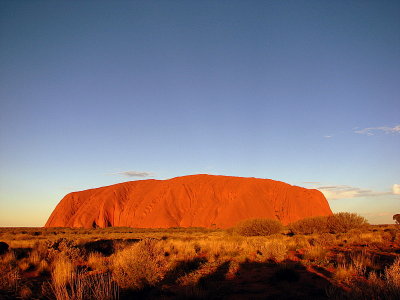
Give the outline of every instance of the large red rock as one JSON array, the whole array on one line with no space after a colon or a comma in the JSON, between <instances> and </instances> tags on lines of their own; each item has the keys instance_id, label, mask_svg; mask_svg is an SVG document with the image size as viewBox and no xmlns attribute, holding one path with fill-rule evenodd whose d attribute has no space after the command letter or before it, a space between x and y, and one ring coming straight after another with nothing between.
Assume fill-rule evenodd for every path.
<instances>
[{"instance_id":1,"label":"large red rock","mask_svg":"<svg viewBox=\"0 0 400 300\"><path fill-rule=\"evenodd\" d=\"M127 182L104 187L71 193L65 196L57 206L46 223L45 227L99 227L120 226L150 228L187 227L215 227L224 228L232 226L243 219L256 218L268 218L277 219L286 224L306 217L332 215L331 210L325 197L320 191L290 185L286 183L267 179L247 178L226 176L204 175L191 175L164 180L144 180Z\"/></svg>"}]
</instances>

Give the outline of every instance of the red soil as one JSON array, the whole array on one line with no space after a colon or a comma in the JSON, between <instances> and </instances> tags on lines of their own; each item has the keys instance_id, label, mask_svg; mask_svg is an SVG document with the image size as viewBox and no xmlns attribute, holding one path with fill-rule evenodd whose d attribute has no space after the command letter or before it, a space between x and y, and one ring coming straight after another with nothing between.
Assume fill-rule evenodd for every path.
<instances>
[{"instance_id":1,"label":"red soil","mask_svg":"<svg viewBox=\"0 0 400 300\"><path fill-rule=\"evenodd\" d=\"M204 175L191 175L164 180L144 180L127 182L104 187L71 193L65 196L57 206L44 227L98 227L121 226L147 228L189 227L210 227L227 228L244 219L255 218L267 218L278 219L284 224L290 223L306 217L332 215L331 210L325 197L320 191L293 186L286 183L267 179L247 178L226 176Z\"/></svg>"}]
</instances>

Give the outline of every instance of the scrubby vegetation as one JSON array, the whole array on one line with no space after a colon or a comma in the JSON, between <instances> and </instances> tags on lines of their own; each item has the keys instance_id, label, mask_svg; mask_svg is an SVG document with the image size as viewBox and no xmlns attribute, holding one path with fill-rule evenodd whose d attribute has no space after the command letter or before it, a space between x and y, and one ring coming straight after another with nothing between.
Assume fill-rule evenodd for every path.
<instances>
[{"instance_id":1,"label":"scrubby vegetation","mask_svg":"<svg viewBox=\"0 0 400 300\"><path fill-rule=\"evenodd\" d=\"M320 217L312 217L303 219L293 223L289 225L290 230L295 234L305 234L324 233L329 232L328 223L328 217L324 217L322 216Z\"/></svg>"},{"instance_id":2,"label":"scrubby vegetation","mask_svg":"<svg viewBox=\"0 0 400 300\"><path fill-rule=\"evenodd\" d=\"M362 228L368 224L365 218L361 216L354 213L342 212L338 213L336 213L332 216L328 217L328 222L327 220L329 231L332 233L344 233L349 231L349 230Z\"/></svg>"},{"instance_id":3,"label":"scrubby vegetation","mask_svg":"<svg viewBox=\"0 0 400 300\"><path fill-rule=\"evenodd\" d=\"M354 213L340 212L341 213L336 213L332 216L328 216L312 217L303 219L293 223L289 225L290 230L295 234L299 234L330 233L344 233L350 230L355 229L359 229L368 225L368 224L365 218Z\"/></svg>"},{"instance_id":4,"label":"scrubby vegetation","mask_svg":"<svg viewBox=\"0 0 400 300\"><path fill-rule=\"evenodd\" d=\"M167 269L167 262L162 248L157 246L157 240L145 239L144 240L123 249L115 254L111 261L111 267L113 274L113 278L121 288L136 290L154 286L160 281Z\"/></svg>"},{"instance_id":5,"label":"scrubby vegetation","mask_svg":"<svg viewBox=\"0 0 400 300\"><path fill-rule=\"evenodd\" d=\"M314 218L299 221L286 227L270 220L246 221L229 230L194 228L148 229L116 228L99 229L39 228L0 228L0 240L5 250L0 256L0 299L66 299L221 299L233 297L248 299L309 299L400 299L400 233L397 225L386 226L366 225L365 220L355 215L342 213L330 218ZM251 229L247 231L238 230L244 228Z\"/></svg>"},{"instance_id":6,"label":"scrubby vegetation","mask_svg":"<svg viewBox=\"0 0 400 300\"><path fill-rule=\"evenodd\" d=\"M269 219L249 219L241 222L234 227L233 231L240 235L247 236L266 236L279 233L282 231L283 227L281 223L277 220Z\"/></svg>"}]
</instances>

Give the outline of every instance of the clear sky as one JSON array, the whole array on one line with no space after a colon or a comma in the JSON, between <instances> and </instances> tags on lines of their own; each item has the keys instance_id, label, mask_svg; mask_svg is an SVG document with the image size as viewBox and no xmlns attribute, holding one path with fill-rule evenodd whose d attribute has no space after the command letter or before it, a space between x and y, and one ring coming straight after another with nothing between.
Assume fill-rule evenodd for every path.
<instances>
[{"instance_id":1,"label":"clear sky","mask_svg":"<svg viewBox=\"0 0 400 300\"><path fill-rule=\"evenodd\" d=\"M393 223L392 215L400 212L400 1L394 1L54 1L2 1L0 5L0 226L42 226L58 202L68 192L133 180L152 178L162 179L191 174L203 173L276 179L300 186L318 188L325 193L333 210L358 212L373 223Z\"/></svg>"}]
</instances>

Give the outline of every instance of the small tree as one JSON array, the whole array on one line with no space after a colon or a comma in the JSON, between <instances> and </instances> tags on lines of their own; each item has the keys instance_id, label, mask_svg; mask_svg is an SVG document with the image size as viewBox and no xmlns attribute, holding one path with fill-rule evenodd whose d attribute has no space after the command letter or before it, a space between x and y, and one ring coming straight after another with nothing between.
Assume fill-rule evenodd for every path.
<instances>
[{"instance_id":1,"label":"small tree","mask_svg":"<svg viewBox=\"0 0 400 300\"><path fill-rule=\"evenodd\" d=\"M400 225L400 214L396 214L393 216L393 220L395 220L395 223L399 225Z\"/></svg>"}]
</instances>

